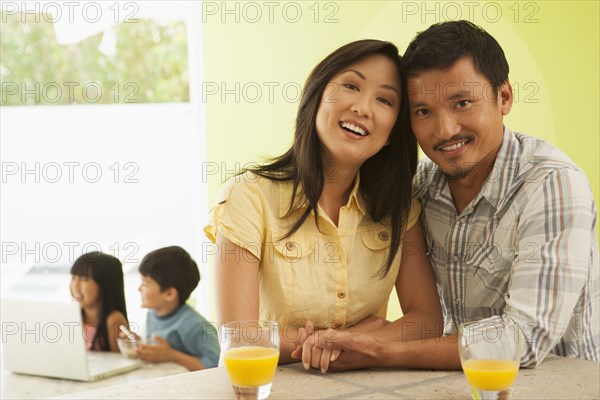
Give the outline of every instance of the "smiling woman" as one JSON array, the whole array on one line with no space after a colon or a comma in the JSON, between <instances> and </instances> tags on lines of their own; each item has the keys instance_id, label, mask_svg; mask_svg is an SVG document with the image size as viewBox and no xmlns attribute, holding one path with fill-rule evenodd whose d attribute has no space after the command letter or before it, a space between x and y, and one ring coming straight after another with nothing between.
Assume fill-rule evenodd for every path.
<instances>
[{"instance_id":1,"label":"smiling woman","mask_svg":"<svg viewBox=\"0 0 600 400\"><path fill-rule=\"evenodd\" d=\"M275 320L281 327L281 362L292 362L292 352L306 333L305 325L318 330L332 327L363 331L381 328L387 324L384 318L389 295L395 285L406 318L417 326L407 337L418 338L426 332L436 332L441 322L441 312L432 272L425 253L419 222L420 204L411 199L411 182L416 166L416 141L405 127L407 120L405 105L401 104L398 50L392 43L376 40L363 40L350 43L334 51L315 67L307 80L297 114L293 146L288 151L265 165L249 169L229 180L211 213L211 221L204 231L217 245L215 263L217 314L221 323L237 320ZM314 349L305 364L325 370L332 354ZM406 245L411 250L402 253Z\"/></svg>"}]
</instances>

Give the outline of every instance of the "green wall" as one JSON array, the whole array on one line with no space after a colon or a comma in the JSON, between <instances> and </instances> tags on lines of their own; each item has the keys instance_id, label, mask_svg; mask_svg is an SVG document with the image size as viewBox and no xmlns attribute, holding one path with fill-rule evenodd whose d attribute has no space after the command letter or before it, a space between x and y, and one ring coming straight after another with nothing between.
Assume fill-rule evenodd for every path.
<instances>
[{"instance_id":1,"label":"green wall","mask_svg":"<svg viewBox=\"0 0 600 400\"><path fill-rule=\"evenodd\" d=\"M599 166L599 1L475 2L368 1L300 2L275 2L271 9L262 2L205 2L202 15L205 47L205 75L203 93L206 109L207 155L209 163L209 204L213 204L220 185L234 170L248 163L279 154L290 146L298 97L297 89L302 86L312 67L332 50L352 40L373 38L393 41L403 51L413 36L433 23L451 19L468 19L488 30L504 48L511 69L510 78L515 90L515 104L505 123L512 129L548 140L563 150L585 171L590 181L597 205L600 199ZM398 315L397 301L391 301L390 315Z\"/></svg>"}]
</instances>

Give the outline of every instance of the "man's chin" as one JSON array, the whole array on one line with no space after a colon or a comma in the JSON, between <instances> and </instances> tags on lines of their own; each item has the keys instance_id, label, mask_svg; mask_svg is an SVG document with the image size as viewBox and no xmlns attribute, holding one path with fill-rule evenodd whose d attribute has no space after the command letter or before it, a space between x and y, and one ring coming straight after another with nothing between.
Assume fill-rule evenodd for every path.
<instances>
[{"instance_id":1,"label":"man's chin","mask_svg":"<svg viewBox=\"0 0 600 400\"><path fill-rule=\"evenodd\" d=\"M472 171L474 167L459 168L457 164L451 164L444 167L443 172L446 177L449 181L455 180L459 180L463 179L469 175Z\"/></svg>"}]
</instances>

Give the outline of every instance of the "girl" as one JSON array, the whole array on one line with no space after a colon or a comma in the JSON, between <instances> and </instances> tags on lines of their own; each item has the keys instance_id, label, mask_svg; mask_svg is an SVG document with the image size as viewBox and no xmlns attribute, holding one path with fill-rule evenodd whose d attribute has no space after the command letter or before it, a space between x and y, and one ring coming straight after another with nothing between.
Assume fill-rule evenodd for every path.
<instances>
[{"instance_id":1,"label":"girl","mask_svg":"<svg viewBox=\"0 0 600 400\"><path fill-rule=\"evenodd\" d=\"M82 312L83 328L88 350L103 351L119 351L117 341L120 325L128 326L124 290L122 264L116 257L99 252L92 252L83 255L76 260L71 269L71 276L70 290L72 298L80 303Z\"/></svg>"},{"instance_id":2,"label":"girl","mask_svg":"<svg viewBox=\"0 0 600 400\"><path fill-rule=\"evenodd\" d=\"M215 261L217 308L219 321L265 319L278 321L282 330L280 362L290 362L292 350L305 339L307 321L314 321L315 329L348 328L364 332L386 328L385 313L390 292L395 284L404 313L404 320L411 324L411 329L406 329L408 339L420 338L428 328L431 333L442 320L439 301L432 271L425 253L419 220L420 204L411 200L411 181L416 169L417 155L416 142L409 129L401 128L408 121L406 103L402 101L401 79L398 50L392 43L375 40L361 40L346 45L333 52L314 68L305 85L296 120L294 143L288 151L267 165L247 171L229 181L211 214L212 221L205 229L207 236L218 245ZM329 361L330 356L314 346L303 353L312 355L304 365L318 367L321 359Z\"/></svg>"}]
</instances>

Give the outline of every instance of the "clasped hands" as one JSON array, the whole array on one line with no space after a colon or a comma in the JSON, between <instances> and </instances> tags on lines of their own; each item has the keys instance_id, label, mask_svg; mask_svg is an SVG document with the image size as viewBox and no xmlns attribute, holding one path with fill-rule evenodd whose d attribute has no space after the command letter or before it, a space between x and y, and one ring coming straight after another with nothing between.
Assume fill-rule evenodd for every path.
<instances>
[{"instance_id":1,"label":"clasped hands","mask_svg":"<svg viewBox=\"0 0 600 400\"><path fill-rule=\"evenodd\" d=\"M294 351L291 353L291 357L302 361L305 369L313 368L320 369L323 374L330 369L336 371L368 367L377 365L377 357L381 344L369 332L384 326L388 322L378 317L371 317L351 328L338 330L330 328L322 330L315 330L313 321L307 321L306 326L299 329ZM365 329L361 330L361 324Z\"/></svg>"}]
</instances>

